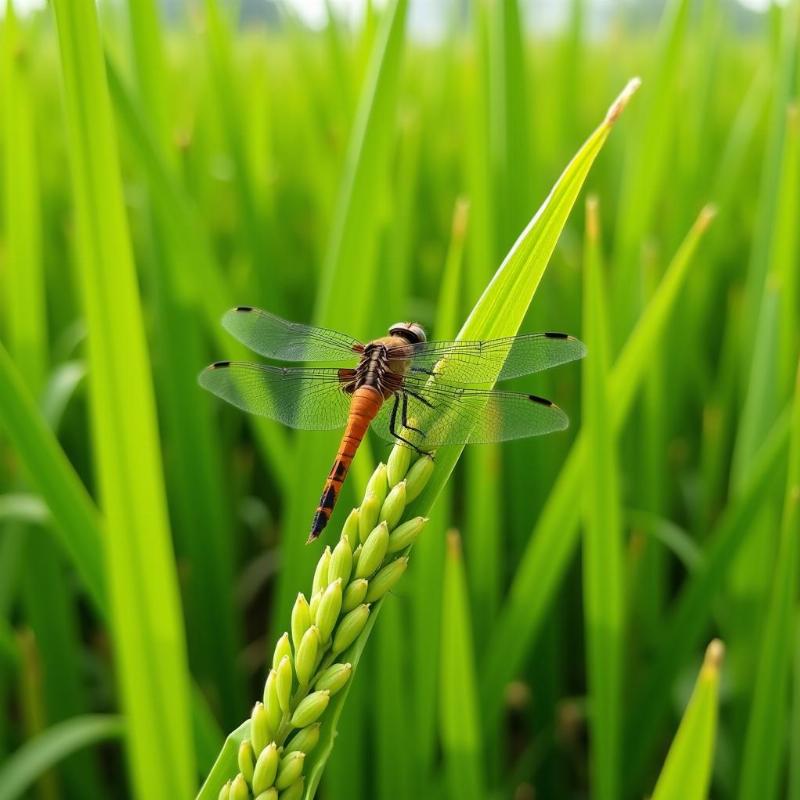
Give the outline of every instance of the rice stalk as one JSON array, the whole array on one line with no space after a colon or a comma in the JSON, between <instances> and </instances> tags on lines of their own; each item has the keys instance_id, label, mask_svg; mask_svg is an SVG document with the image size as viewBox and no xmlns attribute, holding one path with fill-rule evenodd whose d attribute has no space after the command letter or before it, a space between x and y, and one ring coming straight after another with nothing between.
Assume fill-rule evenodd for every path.
<instances>
[{"instance_id":1,"label":"rice stalk","mask_svg":"<svg viewBox=\"0 0 800 800\"><path fill-rule=\"evenodd\" d=\"M412 450L399 444L391 452L386 464L379 464L368 483L362 503L349 514L335 547L326 547L316 565L309 598L299 593L292 608L290 629L278 638L261 700L254 705L250 719L249 736L239 743L237 774L219 789L219 800L236 800L302 797L308 780L304 760L320 744L321 728L332 697L346 687L355 668L349 653L379 603L403 577L408 565L408 553L428 521L426 517L415 516L401 522L407 505L420 495L433 471L433 458L425 454L412 462ZM214 777L213 772L198 797L213 797L206 789Z\"/></svg>"}]
</instances>

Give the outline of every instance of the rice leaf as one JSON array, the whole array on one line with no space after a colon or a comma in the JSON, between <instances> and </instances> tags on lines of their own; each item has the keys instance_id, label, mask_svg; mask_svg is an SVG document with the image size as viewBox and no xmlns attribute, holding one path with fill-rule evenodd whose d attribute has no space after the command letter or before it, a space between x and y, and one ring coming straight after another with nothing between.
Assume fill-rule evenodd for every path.
<instances>
[{"instance_id":1,"label":"rice leaf","mask_svg":"<svg viewBox=\"0 0 800 800\"><path fill-rule=\"evenodd\" d=\"M715 639L707 648L705 658L688 705L657 782L653 795L653 800L704 800L708 797L716 736L720 672L724 651L722 643Z\"/></svg>"},{"instance_id":2,"label":"rice leaf","mask_svg":"<svg viewBox=\"0 0 800 800\"><path fill-rule=\"evenodd\" d=\"M78 232L78 269L88 325L89 384L94 445L106 533L104 542L119 682L127 727L127 741L132 781L140 793L156 796L169 790L176 796L189 796L194 786L194 758L189 717L189 688L179 595L170 539L151 378L131 245L124 209L117 151L95 6L90 0L54 3L64 80L72 174Z\"/></svg>"},{"instance_id":3,"label":"rice leaf","mask_svg":"<svg viewBox=\"0 0 800 800\"><path fill-rule=\"evenodd\" d=\"M791 666L793 641L790 633L794 619L795 599L797 595L797 533L800 528L800 513L797 506L800 501L800 381L797 382L793 405L789 449L789 462L780 537L767 610L761 628L763 632L759 643L756 676L744 747L738 797L743 799L757 795L766 799L777 796L785 753L785 738L775 733L785 729L788 713L787 701Z\"/></svg>"},{"instance_id":4,"label":"rice leaf","mask_svg":"<svg viewBox=\"0 0 800 800\"><path fill-rule=\"evenodd\" d=\"M444 576L439 704L444 767L448 796L479 800L486 796L482 751L483 747L477 705L475 656L473 647L465 573L461 552L460 536L452 530L448 535L448 542Z\"/></svg>"},{"instance_id":5,"label":"rice leaf","mask_svg":"<svg viewBox=\"0 0 800 800\"><path fill-rule=\"evenodd\" d=\"M508 596L499 614L482 669L482 699L484 712L489 719L499 712L505 685L512 679L541 628L550 604L577 546L578 526L581 509L580 500L584 485L588 443L585 435L579 435L556 481L517 567ZM631 408L635 394L644 375L650 350L663 333L700 241L713 215L711 209L704 209L674 257L653 297L613 367L609 381L609 392L614 399L611 421L614 432L620 430Z\"/></svg>"},{"instance_id":6,"label":"rice leaf","mask_svg":"<svg viewBox=\"0 0 800 800\"><path fill-rule=\"evenodd\" d=\"M71 754L82 749L124 735L123 718L112 715L84 715L61 722L47 729L34 739L27 742L0 767L0 800L12 800L26 796L28 791L38 778Z\"/></svg>"},{"instance_id":7,"label":"rice leaf","mask_svg":"<svg viewBox=\"0 0 800 800\"><path fill-rule=\"evenodd\" d=\"M622 527L615 437L612 428L611 404L614 396L609 393L607 308L601 266L597 201L592 197L587 201L586 250L584 269L584 339L588 352L584 365L583 427L588 445L587 469L593 478L588 481L584 517L583 576L589 706L592 795L598 799L613 800L620 795L621 741L621 704L624 612Z\"/></svg>"},{"instance_id":8,"label":"rice leaf","mask_svg":"<svg viewBox=\"0 0 800 800\"><path fill-rule=\"evenodd\" d=\"M788 409L777 421L763 443L753 463L747 480L734 502L727 507L709 536L699 566L682 587L665 622L651 666L640 686L633 694L630 705L631 711L626 728L627 778L633 784L642 775L664 716L669 709L669 696L663 687L672 685L680 669L700 642L713 614L713 600L723 584L731 564L761 509L766 491L774 483L775 475L782 472L790 429Z\"/></svg>"}]
</instances>

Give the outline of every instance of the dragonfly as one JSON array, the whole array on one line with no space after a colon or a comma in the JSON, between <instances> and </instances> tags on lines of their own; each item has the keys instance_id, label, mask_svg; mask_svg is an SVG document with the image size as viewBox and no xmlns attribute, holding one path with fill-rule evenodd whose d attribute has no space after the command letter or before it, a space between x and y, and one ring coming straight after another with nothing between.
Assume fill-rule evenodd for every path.
<instances>
[{"instance_id":1,"label":"dragonfly","mask_svg":"<svg viewBox=\"0 0 800 800\"><path fill-rule=\"evenodd\" d=\"M222 324L236 339L264 358L282 362L310 362L314 365L286 366L240 361L215 361L199 375L199 385L246 412L273 419L294 429L321 430L344 429L334 463L325 481L308 540L317 540L329 521L348 471L367 430L371 428L378 436L428 454L440 446L491 443L551 433L568 427L568 416L552 402L537 395L488 389L494 382L530 374L584 357L586 347L573 336L556 332L535 333L484 341L428 341L424 328L414 321L392 324L387 335L365 343L338 331L285 320L267 311L248 306L237 306L224 314ZM347 361L349 366L316 366Z\"/></svg>"}]
</instances>

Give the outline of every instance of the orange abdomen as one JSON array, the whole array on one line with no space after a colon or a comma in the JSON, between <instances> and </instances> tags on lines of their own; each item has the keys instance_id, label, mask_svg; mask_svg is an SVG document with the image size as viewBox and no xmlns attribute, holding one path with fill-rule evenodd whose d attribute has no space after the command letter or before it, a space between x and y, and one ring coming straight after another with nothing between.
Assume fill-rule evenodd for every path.
<instances>
[{"instance_id":1,"label":"orange abdomen","mask_svg":"<svg viewBox=\"0 0 800 800\"><path fill-rule=\"evenodd\" d=\"M330 519L341 488L357 450L371 422L379 411L384 399L380 392L372 386L366 385L356 389L352 396L348 421L333 466L325 483L320 501L313 519L309 542L318 538Z\"/></svg>"}]
</instances>

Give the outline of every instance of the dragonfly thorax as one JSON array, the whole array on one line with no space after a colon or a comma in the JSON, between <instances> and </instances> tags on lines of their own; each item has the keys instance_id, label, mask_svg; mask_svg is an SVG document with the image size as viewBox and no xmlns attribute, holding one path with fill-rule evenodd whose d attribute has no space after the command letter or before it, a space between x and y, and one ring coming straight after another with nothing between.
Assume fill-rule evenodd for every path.
<instances>
[{"instance_id":1,"label":"dragonfly thorax","mask_svg":"<svg viewBox=\"0 0 800 800\"><path fill-rule=\"evenodd\" d=\"M360 362L354 372L351 386L356 389L362 386L372 386L386 399L400 388L404 376L409 372L412 347L408 341L400 337L391 335L374 340L365 346Z\"/></svg>"}]
</instances>

